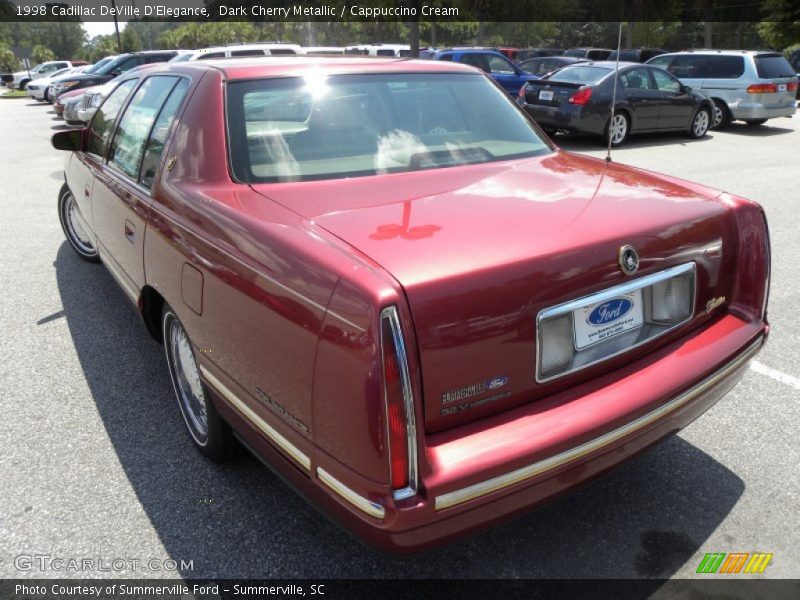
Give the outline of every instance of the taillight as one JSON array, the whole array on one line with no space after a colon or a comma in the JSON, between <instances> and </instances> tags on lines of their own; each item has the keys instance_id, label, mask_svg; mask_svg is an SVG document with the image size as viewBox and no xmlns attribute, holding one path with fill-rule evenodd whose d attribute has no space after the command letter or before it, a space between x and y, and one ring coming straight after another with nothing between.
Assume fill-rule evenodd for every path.
<instances>
[{"instance_id":1,"label":"taillight","mask_svg":"<svg viewBox=\"0 0 800 600\"><path fill-rule=\"evenodd\" d=\"M744 199L725 193L720 196L720 200L733 210L739 243L737 263L737 274L734 287L731 308L748 319L766 319L771 273L771 253L768 227L764 211L759 205Z\"/></svg>"},{"instance_id":2,"label":"taillight","mask_svg":"<svg viewBox=\"0 0 800 600\"><path fill-rule=\"evenodd\" d=\"M798 83L796 80L795 82L791 82L787 83L787 90L790 91L797 91L798 87Z\"/></svg>"},{"instance_id":3,"label":"taillight","mask_svg":"<svg viewBox=\"0 0 800 600\"><path fill-rule=\"evenodd\" d=\"M526 88L527 84L523 84L520 89L518 93L518 98L524 98L526 93Z\"/></svg>"},{"instance_id":4,"label":"taillight","mask_svg":"<svg viewBox=\"0 0 800 600\"><path fill-rule=\"evenodd\" d=\"M778 89L777 85L773 83L767 83L765 84L755 84L748 86L746 91L749 93L777 93Z\"/></svg>"},{"instance_id":5,"label":"taillight","mask_svg":"<svg viewBox=\"0 0 800 600\"><path fill-rule=\"evenodd\" d=\"M417 492L417 457L413 399L411 390L406 351L396 308L388 307L381 312L381 341L384 387L390 470L390 481L396 499L406 498Z\"/></svg>"},{"instance_id":6,"label":"taillight","mask_svg":"<svg viewBox=\"0 0 800 600\"><path fill-rule=\"evenodd\" d=\"M592 87L585 86L578 89L576 93L569 97L568 102L575 105L584 105L588 103L591 97L592 93Z\"/></svg>"}]
</instances>

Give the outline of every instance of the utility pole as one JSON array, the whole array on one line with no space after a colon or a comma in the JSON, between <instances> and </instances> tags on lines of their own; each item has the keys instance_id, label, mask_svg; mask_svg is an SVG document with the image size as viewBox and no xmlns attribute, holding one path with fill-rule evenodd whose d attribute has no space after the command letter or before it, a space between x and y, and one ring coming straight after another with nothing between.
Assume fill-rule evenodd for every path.
<instances>
[{"instance_id":1,"label":"utility pole","mask_svg":"<svg viewBox=\"0 0 800 600\"><path fill-rule=\"evenodd\" d=\"M112 11L113 15L118 49L118 53L122 53L121 41L119 29L117 16L116 5L115 0L111 0Z\"/></svg>"}]
</instances>

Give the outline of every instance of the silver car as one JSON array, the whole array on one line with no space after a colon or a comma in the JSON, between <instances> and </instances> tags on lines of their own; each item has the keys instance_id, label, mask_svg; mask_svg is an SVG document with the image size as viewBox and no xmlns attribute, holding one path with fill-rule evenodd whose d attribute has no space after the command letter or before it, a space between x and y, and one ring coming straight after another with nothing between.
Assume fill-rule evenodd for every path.
<instances>
[{"instance_id":1,"label":"silver car","mask_svg":"<svg viewBox=\"0 0 800 600\"><path fill-rule=\"evenodd\" d=\"M794 71L782 54L776 52L721 50L699 50L665 54L652 58L647 64L666 68L684 84L711 97L716 105L712 127L723 127L738 119L752 126L761 125L771 118L792 116L797 111L795 98L798 82Z\"/></svg>"}]
</instances>

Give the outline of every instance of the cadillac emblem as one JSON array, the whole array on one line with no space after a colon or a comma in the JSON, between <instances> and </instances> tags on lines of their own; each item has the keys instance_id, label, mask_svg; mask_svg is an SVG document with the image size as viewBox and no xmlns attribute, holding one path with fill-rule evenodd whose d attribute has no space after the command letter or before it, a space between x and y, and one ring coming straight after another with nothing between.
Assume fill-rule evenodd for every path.
<instances>
[{"instance_id":1,"label":"cadillac emblem","mask_svg":"<svg viewBox=\"0 0 800 600\"><path fill-rule=\"evenodd\" d=\"M629 245L625 245L619 249L618 258L619 267L624 274L630 276L637 272L639 265L639 258L637 253L633 247Z\"/></svg>"}]
</instances>

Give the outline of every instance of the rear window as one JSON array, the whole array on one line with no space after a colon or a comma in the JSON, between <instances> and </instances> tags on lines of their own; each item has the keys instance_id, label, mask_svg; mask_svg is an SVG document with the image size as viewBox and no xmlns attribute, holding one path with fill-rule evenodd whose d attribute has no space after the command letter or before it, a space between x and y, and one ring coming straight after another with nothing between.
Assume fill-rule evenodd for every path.
<instances>
[{"instance_id":1,"label":"rear window","mask_svg":"<svg viewBox=\"0 0 800 600\"><path fill-rule=\"evenodd\" d=\"M227 85L228 124L232 169L237 180L249 183L341 178L473 164L549 153L550 149L516 106L500 91L480 74L415 74L325 75L233 82Z\"/></svg>"},{"instance_id":2,"label":"rear window","mask_svg":"<svg viewBox=\"0 0 800 600\"><path fill-rule=\"evenodd\" d=\"M604 77L613 71L612 69L593 66L568 66L558 71L548 78L551 81L558 81L587 84L594 84L600 81Z\"/></svg>"},{"instance_id":3,"label":"rear window","mask_svg":"<svg viewBox=\"0 0 800 600\"><path fill-rule=\"evenodd\" d=\"M767 79L793 77L795 76L795 71L786 59L782 56L778 54L772 55L759 55L754 58L758 77L762 79Z\"/></svg>"},{"instance_id":4,"label":"rear window","mask_svg":"<svg viewBox=\"0 0 800 600\"><path fill-rule=\"evenodd\" d=\"M564 52L562 56L571 57L576 57L581 58L585 57L586 53L586 49L571 49Z\"/></svg>"}]
</instances>

